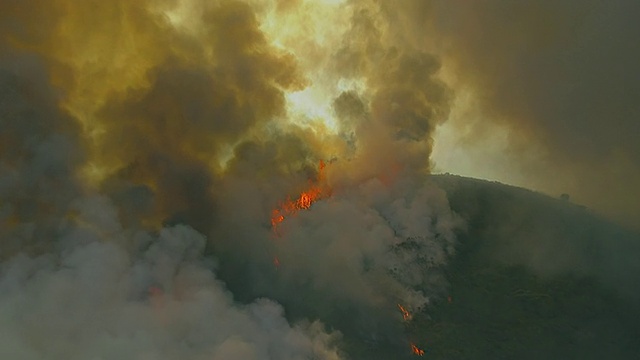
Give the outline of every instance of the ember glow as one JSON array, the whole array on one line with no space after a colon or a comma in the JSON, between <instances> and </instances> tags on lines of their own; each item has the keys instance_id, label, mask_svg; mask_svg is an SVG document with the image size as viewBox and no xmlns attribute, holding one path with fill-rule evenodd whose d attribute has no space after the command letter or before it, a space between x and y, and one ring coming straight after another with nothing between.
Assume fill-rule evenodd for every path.
<instances>
[{"instance_id":1,"label":"ember glow","mask_svg":"<svg viewBox=\"0 0 640 360\"><path fill-rule=\"evenodd\" d=\"M271 223L273 232L278 236L280 235L278 231L278 225L284 221L287 217L295 215L298 211L309 209L313 203L321 199L330 195L330 189L324 185L325 180L325 176L324 172L327 165L321 159L318 166L318 173L316 181L309 181L309 187L304 191L295 199L288 199L278 207L272 210L271 217Z\"/></svg>"},{"instance_id":2,"label":"ember glow","mask_svg":"<svg viewBox=\"0 0 640 360\"><path fill-rule=\"evenodd\" d=\"M625 101L636 105L634 87L615 80L637 78L621 64L640 64L636 59L601 64L635 48L636 38L603 30L601 40L570 43L581 23L599 25L600 7L588 14L567 3L559 7L581 16L564 27L555 6L485 1L473 6L442 0L125 0L0 0L0 350L1 358L42 359L275 359L280 360L405 359L424 355L422 339L429 338L429 352L440 353L442 344L460 345L458 332L442 331L443 343L424 333L424 318L439 319L440 303L456 307L450 294L465 294L464 302L474 301L470 293L456 288L458 262L451 262L461 241L476 239L476 232L465 233L468 219L475 226L475 190L447 186L450 179L431 175L436 167L479 175L498 172L517 180L509 164L524 159L522 176L555 193L571 192L571 200L603 196L604 204L636 219L640 209L636 194L640 181L637 112L626 109ZM524 256L515 262L546 268L554 264L535 240L536 251L504 251ZM486 217L489 224L501 224L503 216L497 205ZM586 51L600 42L615 52ZM597 262L567 257L584 269ZM512 233L509 227L486 227L502 235ZM631 123L616 131L616 119ZM491 158L506 155L514 159L495 162ZM570 57L563 60L552 55L558 50ZM636 11L624 10L634 24ZM585 185L574 195L572 183ZM486 119L496 126L475 126ZM526 35L545 28L540 37ZM546 167L558 151L558 162ZM550 169L563 176L546 177ZM492 210L494 201L480 202Z\"/></svg>"},{"instance_id":3,"label":"ember glow","mask_svg":"<svg viewBox=\"0 0 640 360\"><path fill-rule=\"evenodd\" d=\"M342 359L337 339L370 344L369 336L386 339L407 336L395 304L401 301L405 322L412 318L406 309L421 309L428 301L428 293L410 281L393 277L390 267L412 274L411 281L428 276L413 258L392 252L393 246L423 234L421 247L435 249L434 267L445 266L454 240L450 210L443 195L426 186L433 128L448 116L448 88L439 78L439 59L428 51L384 35L396 32L384 6L374 1L206 1L107 0L97 9L80 1L41 1L31 6L0 5L0 20L8 21L0 33L0 125L0 234L3 260L22 252L49 258L55 265L43 264L42 272L51 274L66 296L37 296L80 301L81 316L50 317L48 327L69 329L69 333L87 333L78 324L89 324L96 342L66 343L72 336L60 330L60 340L34 328L11 327L11 332L53 340L33 351L47 355L65 346L55 358L114 357L96 352L111 334L129 340L129 329L139 330L146 341L138 341L124 357L246 359ZM173 353L161 357L143 348L164 343ZM376 343L369 351L391 346L407 357L405 343ZM331 164L319 161L316 174L306 181L310 159L331 159ZM23 295L17 286L10 300L0 304L13 307ZM41 265L17 261L16 266L28 272ZM90 275L82 285L67 269ZM42 310L63 314L65 309L43 303ZM35 302L22 308L36 315L41 304ZM341 309L361 309L354 316L344 317ZM93 297L95 286L112 293ZM316 206L319 201L332 197L332 206ZM38 282L43 294L56 287ZM186 332L194 349L182 347ZM304 221L287 221L304 211ZM88 344L86 354L76 350L78 344ZM66 259L58 274L56 260ZM377 329L365 337L363 327ZM430 234L446 240L436 243ZM0 287L6 275L0 271Z\"/></svg>"},{"instance_id":4,"label":"ember glow","mask_svg":"<svg viewBox=\"0 0 640 360\"><path fill-rule=\"evenodd\" d=\"M420 356L423 356L425 352L423 349L421 349L418 347L413 343L410 344L413 354Z\"/></svg>"},{"instance_id":5,"label":"ember glow","mask_svg":"<svg viewBox=\"0 0 640 360\"><path fill-rule=\"evenodd\" d=\"M397 304L397 305L399 309L402 314L404 321L410 321L412 318L412 316L409 311L405 309L406 308L399 304Z\"/></svg>"}]
</instances>

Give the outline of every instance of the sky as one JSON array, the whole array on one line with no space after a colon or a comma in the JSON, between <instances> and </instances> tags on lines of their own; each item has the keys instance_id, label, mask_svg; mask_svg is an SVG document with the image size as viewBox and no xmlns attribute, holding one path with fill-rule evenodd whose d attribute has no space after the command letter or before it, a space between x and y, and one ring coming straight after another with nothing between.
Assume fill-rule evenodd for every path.
<instances>
[{"instance_id":1,"label":"sky","mask_svg":"<svg viewBox=\"0 0 640 360\"><path fill-rule=\"evenodd\" d=\"M411 355L411 339L398 304L414 313L447 296L446 266L455 253L456 235L466 224L450 207L445 192L429 180L429 173L447 172L503 182L571 199L618 223L636 228L640 214L640 166L638 82L637 3L617 1L512 2L506 1L246 0L146 0L142 1L0 0L0 319L1 349L14 359L79 359L98 353L105 359L187 358L250 359L344 358L339 346L342 335L386 339Z\"/></svg>"},{"instance_id":2,"label":"sky","mask_svg":"<svg viewBox=\"0 0 640 360\"><path fill-rule=\"evenodd\" d=\"M437 40L443 48L443 63L451 66L450 75L460 96L450 121L439 130L443 140L439 145L437 136L435 161L442 170L500 181L542 191L553 196L568 193L574 201L620 222L636 227L640 216L640 195L635 185L639 180L640 149L636 140L640 127L639 116L640 108L637 102L640 50L633 36L639 29L631 14L638 12L638 3L631 1L573 1L522 3L503 1L481 1L465 6L457 6L444 2L431 4L430 20L417 20L434 23Z\"/></svg>"},{"instance_id":3,"label":"sky","mask_svg":"<svg viewBox=\"0 0 640 360\"><path fill-rule=\"evenodd\" d=\"M242 120L189 126L185 131L215 131L214 139L190 138L194 152L215 153L218 164L225 164L247 129L290 123L317 134L327 156L337 156L347 145L330 135L346 138L353 129L353 121L344 120L336 99L345 100L355 94L381 116L400 118L396 112L375 101L383 97L399 108L414 107L412 120L396 120L395 124L430 139L422 164L437 172L448 172L489 179L538 190L556 197L566 192L574 201L626 225L634 225L640 214L640 197L635 185L640 181L638 133L637 77L640 51L632 35L639 29L633 18L637 5L634 1L576 1L521 3L506 1L399 1L392 4L378 1L307 1L299 0L231 2L238 10L205 12L214 2L166 0L129 5L118 2L77 4L60 1L51 4L4 2L4 45L38 53L45 60L51 79L63 94L61 102L91 138L91 156L84 170L95 183L122 166L123 150L133 159L137 151L126 146L109 151L109 136L136 138L135 131L146 132L139 120L133 130L125 122L115 123L103 119L131 117L137 110L129 99L157 79L173 87L191 86L179 96L198 97L197 86L207 86L195 63L215 65L222 83L217 102L236 102L228 107ZM158 88L143 100L154 103L170 93ZM228 81L237 81L242 88L235 89L239 99L222 90ZM186 76L169 75L168 68L181 67ZM251 30L231 18L242 17L253 24ZM200 104L200 110L217 117L216 110ZM244 100L253 109L251 114L242 109ZM397 90L380 90L395 81ZM179 111L158 106L157 112ZM157 143L160 135L146 136Z\"/></svg>"}]
</instances>

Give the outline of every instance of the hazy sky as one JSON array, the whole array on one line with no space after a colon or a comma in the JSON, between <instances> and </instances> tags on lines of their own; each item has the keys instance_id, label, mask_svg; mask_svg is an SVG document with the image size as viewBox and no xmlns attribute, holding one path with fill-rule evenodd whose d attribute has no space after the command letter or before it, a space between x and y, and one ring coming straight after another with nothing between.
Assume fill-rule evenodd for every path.
<instances>
[{"instance_id":1,"label":"hazy sky","mask_svg":"<svg viewBox=\"0 0 640 360\"><path fill-rule=\"evenodd\" d=\"M307 1L301 0L220 2L220 10L207 11L219 2L184 1L108 2L20 2L7 0L2 3L3 46L38 53L61 97L61 104L82 126L90 151L83 171L92 182L101 183L136 157L128 176L142 178L152 164L136 155L145 147L164 147L178 138L162 135L165 130L189 141L180 149L190 160L178 161L175 152L164 159L196 173L194 162L205 162L218 170L231 158L238 143L258 132L292 124L307 134L306 145L324 156L349 157L357 127L366 126L372 131L358 133L361 152L365 143L382 143L385 132L407 140L400 145L427 158L399 160L409 167L426 167L430 158L435 170L492 179L540 190L551 195L570 194L573 200L630 225L640 217L640 169L638 84L640 57L636 39L638 3L633 1L466 1ZM185 126L179 119L197 113L203 116ZM364 117L385 125L380 128L359 120ZM213 85L217 90L207 95L204 89ZM387 156L377 151L371 158Z\"/></svg>"},{"instance_id":2,"label":"hazy sky","mask_svg":"<svg viewBox=\"0 0 640 360\"><path fill-rule=\"evenodd\" d=\"M640 47L634 39L640 28L633 15L640 10L638 3L633 1L547 1L537 2L481 1L468 4L453 2L435 2L424 11L432 15L422 21L434 23L433 29L452 79L451 85L460 96L452 117L436 138L436 163L444 170L503 181L541 190L553 195L568 193L576 201L632 225L640 220L640 193L637 188L640 178L640 146L637 140L640 129L640 106L638 102L640 71Z\"/></svg>"},{"instance_id":3,"label":"hazy sky","mask_svg":"<svg viewBox=\"0 0 640 360\"><path fill-rule=\"evenodd\" d=\"M86 0L0 0L0 357L15 359L82 359L100 354L105 359L341 359L341 335L392 345L394 358L411 357L411 344L425 339L411 339L398 304L414 313L447 296L446 266L456 251L457 237L466 226L461 216L452 211L445 192L429 180L429 172L452 172L525 186L557 196L563 193L614 220L636 226L640 217L640 111L638 2L596 1L279 0ZM294 201L311 190L317 198L311 212ZM495 221L519 232L521 222L504 219L500 210ZM286 214L274 232L273 214ZM559 234L563 231L538 231L533 235Z\"/></svg>"}]
</instances>

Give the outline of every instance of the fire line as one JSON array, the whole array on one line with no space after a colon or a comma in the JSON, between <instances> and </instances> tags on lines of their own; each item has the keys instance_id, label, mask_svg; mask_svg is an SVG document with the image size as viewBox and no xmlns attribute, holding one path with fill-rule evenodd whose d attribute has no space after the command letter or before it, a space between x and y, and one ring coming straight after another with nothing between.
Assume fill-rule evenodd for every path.
<instances>
[{"instance_id":1,"label":"fire line","mask_svg":"<svg viewBox=\"0 0 640 360\"><path fill-rule=\"evenodd\" d=\"M326 164L321 159L318 168L318 175L316 181L309 181L310 185L308 189L304 191L294 200L288 198L285 202L281 203L279 207L273 209L271 215L271 226L274 235L279 238L281 235L278 229L279 224L289 217L296 214L300 210L307 210L311 207L313 203L325 197L328 197L331 193L330 189L322 185L325 176L324 171ZM281 263L278 257L274 255L273 262L276 269L279 269Z\"/></svg>"},{"instance_id":2,"label":"fire line","mask_svg":"<svg viewBox=\"0 0 640 360\"><path fill-rule=\"evenodd\" d=\"M402 314L404 320L407 321L411 320L412 318L412 316L409 311L400 304L397 304L397 305L399 309Z\"/></svg>"},{"instance_id":3,"label":"fire line","mask_svg":"<svg viewBox=\"0 0 640 360\"><path fill-rule=\"evenodd\" d=\"M271 219L272 230L276 236L279 236L278 229L278 225L283 222L286 218L295 214L300 210L308 210L314 202L329 195L329 191L320 185L324 180L324 171L326 164L320 159L318 171L318 177L316 182L311 182L310 186L307 190L302 192L295 200L288 199L279 206L279 207L272 210Z\"/></svg>"},{"instance_id":4,"label":"fire line","mask_svg":"<svg viewBox=\"0 0 640 360\"><path fill-rule=\"evenodd\" d=\"M415 355L422 356L424 355L424 350L419 348L413 343L411 343L411 347L412 351Z\"/></svg>"}]
</instances>

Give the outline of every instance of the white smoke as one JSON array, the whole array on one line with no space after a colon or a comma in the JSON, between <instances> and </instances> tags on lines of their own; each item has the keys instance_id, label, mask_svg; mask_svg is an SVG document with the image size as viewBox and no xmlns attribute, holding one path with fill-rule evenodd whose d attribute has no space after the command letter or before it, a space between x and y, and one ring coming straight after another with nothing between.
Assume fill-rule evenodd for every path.
<instances>
[{"instance_id":1,"label":"white smoke","mask_svg":"<svg viewBox=\"0 0 640 360\"><path fill-rule=\"evenodd\" d=\"M157 359L340 359L334 346L339 334L326 333L319 322L290 325L285 318L283 308L272 300L258 299L247 306L234 303L232 296L215 276L213 261L203 255L206 238L185 225L162 229L158 234L122 229L115 216L116 210L106 198L97 196L75 201L76 218L60 225L60 235L54 240L61 250L34 257L20 254L3 263L0 274L0 359Z\"/></svg>"},{"instance_id":2,"label":"white smoke","mask_svg":"<svg viewBox=\"0 0 640 360\"><path fill-rule=\"evenodd\" d=\"M447 297L448 285L444 271L456 245L455 231L460 229L461 221L451 210L445 193L425 178L414 174L401 173L391 182L375 177L364 180L339 179L342 175L339 160L327 166L327 184L321 183L328 195L313 203L310 208L286 215L274 234L268 222L270 211L279 205L270 195L279 187L279 182L257 188L252 182L236 178L226 183L218 205L223 221L213 227L220 230L215 237L221 251L221 270L231 289L243 299L266 295L282 303L296 316L314 316L339 329L349 338L379 339L381 336L406 341L402 314L397 308L398 303L416 315L434 299Z\"/></svg>"},{"instance_id":3,"label":"white smoke","mask_svg":"<svg viewBox=\"0 0 640 360\"><path fill-rule=\"evenodd\" d=\"M97 19L95 9L79 4L43 3L31 8L7 7L0 19L12 18L27 31L10 31L0 42L0 105L0 268L0 359L338 359L339 333L325 330L323 323L362 343L362 330L399 348L408 350L406 330L397 303L416 312L447 287L442 270L453 251L456 222L444 195L425 183L433 128L447 117L449 100L448 88L438 79L439 60L421 50L372 36L385 28L377 4L366 2L349 10L351 20L322 51L330 55L328 68L344 69L326 79L362 81L363 88L329 90L325 104L343 124L338 135L278 124L287 116L287 96L306 84L304 60L273 46L250 5L242 2L194 2L204 7L194 18L201 30L184 32L154 10L160 4L152 0L129 8L128 1L110 1ZM334 193L282 223L282 238L273 239L268 216L287 195L296 196L312 177L311 159L335 159L341 174L334 179ZM51 25L38 22L32 12L55 18ZM94 46L125 61L95 56ZM69 42L68 34L87 34L86 39ZM189 224L164 228L153 234L159 224Z\"/></svg>"},{"instance_id":4,"label":"white smoke","mask_svg":"<svg viewBox=\"0 0 640 360\"><path fill-rule=\"evenodd\" d=\"M424 292L440 293L446 285L445 279L439 277L439 272L446 264L449 256L454 254L455 237L453 230L460 224L450 209L445 195L432 185L426 184L418 185L405 180L388 186L382 184L379 179L372 179L318 203L309 211L301 212L284 223L283 231L287 236L281 241L276 241L277 251L282 253L282 267L293 266L295 276L308 276L324 293L336 298L347 299L355 303L374 307L385 306L399 302L411 309L420 309L428 303L430 294ZM390 306L388 310L395 311L395 306ZM437 283L426 284L434 281L437 276Z\"/></svg>"}]
</instances>

